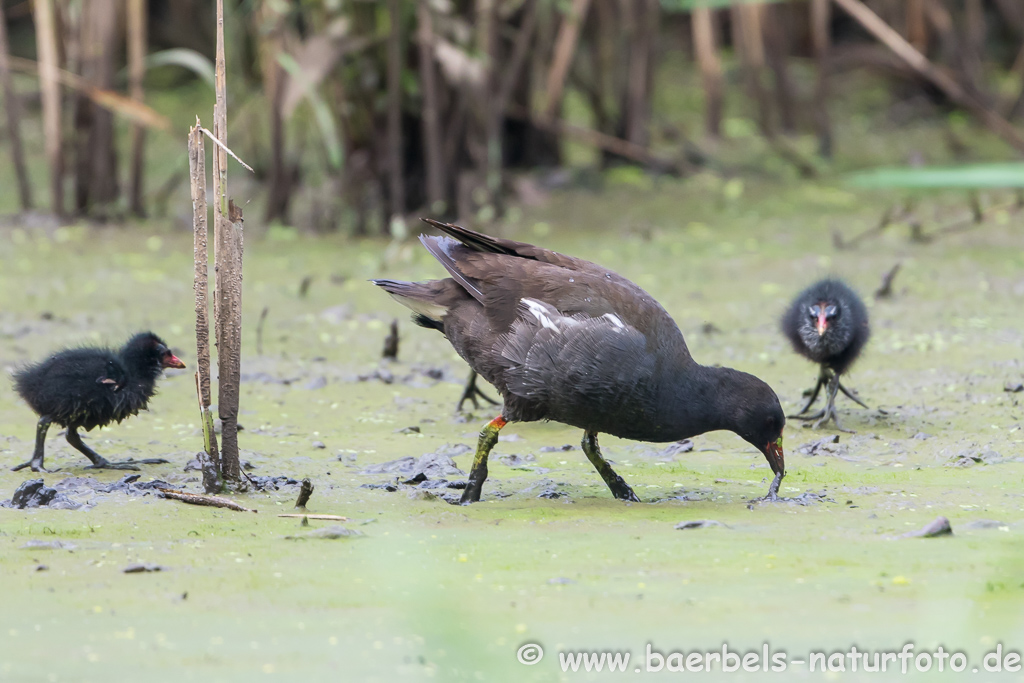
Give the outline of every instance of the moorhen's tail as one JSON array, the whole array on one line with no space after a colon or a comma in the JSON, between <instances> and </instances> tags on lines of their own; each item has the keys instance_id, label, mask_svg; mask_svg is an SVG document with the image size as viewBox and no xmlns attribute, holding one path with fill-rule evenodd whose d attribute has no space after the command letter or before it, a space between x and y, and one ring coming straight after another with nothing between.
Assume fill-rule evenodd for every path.
<instances>
[{"instance_id":1,"label":"moorhen's tail","mask_svg":"<svg viewBox=\"0 0 1024 683\"><path fill-rule=\"evenodd\" d=\"M479 284L476 280L467 276L459 265L457 250L462 249L465 254L462 244L455 240L447 237L440 237L424 235L420 235L419 239L424 246L444 267L456 282L478 301L483 302L484 296Z\"/></svg>"},{"instance_id":2,"label":"moorhen's tail","mask_svg":"<svg viewBox=\"0 0 1024 683\"><path fill-rule=\"evenodd\" d=\"M498 239L457 225L445 223L428 218L422 218L423 221L448 235L472 250L480 252L505 254L516 256L520 255L515 247L521 246L521 243Z\"/></svg>"},{"instance_id":3,"label":"moorhen's tail","mask_svg":"<svg viewBox=\"0 0 1024 683\"><path fill-rule=\"evenodd\" d=\"M384 279L375 279L370 281L385 290L398 302L413 311L413 322L422 327L444 331L443 318L447 313L449 308L467 296L460 286L451 280L437 280L421 282L409 282Z\"/></svg>"},{"instance_id":4,"label":"moorhen's tail","mask_svg":"<svg viewBox=\"0 0 1024 683\"><path fill-rule=\"evenodd\" d=\"M576 270L585 270L589 268L600 270L603 276L606 270L589 262L523 242L489 236L457 225L444 223L423 217L423 221L442 232L470 251L502 255L546 263ZM449 244L444 249L450 253L455 243L443 238L427 238L435 240L440 239ZM446 262L431 249L432 252L442 263ZM430 249L429 245L424 241L425 246Z\"/></svg>"}]
</instances>

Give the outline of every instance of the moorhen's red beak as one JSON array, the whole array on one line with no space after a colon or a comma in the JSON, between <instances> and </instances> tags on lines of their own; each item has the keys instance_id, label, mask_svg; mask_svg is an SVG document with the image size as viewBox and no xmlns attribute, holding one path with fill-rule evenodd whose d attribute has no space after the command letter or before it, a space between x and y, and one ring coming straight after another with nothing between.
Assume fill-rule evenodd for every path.
<instances>
[{"instance_id":1,"label":"moorhen's red beak","mask_svg":"<svg viewBox=\"0 0 1024 683\"><path fill-rule=\"evenodd\" d=\"M785 475L785 470L783 444L783 439L781 435L775 442L767 444L764 451L765 456L769 463L772 470L776 475L770 485L768 494L766 498L773 501L778 499L778 490L782 479Z\"/></svg>"},{"instance_id":2,"label":"moorhen's red beak","mask_svg":"<svg viewBox=\"0 0 1024 683\"><path fill-rule=\"evenodd\" d=\"M168 368L183 369L187 366L178 358L172 354L168 354L163 361L163 367Z\"/></svg>"},{"instance_id":3,"label":"moorhen's red beak","mask_svg":"<svg viewBox=\"0 0 1024 683\"><path fill-rule=\"evenodd\" d=\"M776 442L767 444L765 451L765 455L771 467L773 473L780 473L785 474L784 453L781 435Z\"/></svg>"},{"instance_id":4,"label":"moorhen's red beak","mask_svg":"<svg viewBox=\"0 0 1024 683\"><path fill-rule=\"evenodd\" d=\"M826 308L823 304L819 309L818 318L816 328L819 336L823 335L827 329L828 324L825 309Z\"/></svg>"}]
</instances>

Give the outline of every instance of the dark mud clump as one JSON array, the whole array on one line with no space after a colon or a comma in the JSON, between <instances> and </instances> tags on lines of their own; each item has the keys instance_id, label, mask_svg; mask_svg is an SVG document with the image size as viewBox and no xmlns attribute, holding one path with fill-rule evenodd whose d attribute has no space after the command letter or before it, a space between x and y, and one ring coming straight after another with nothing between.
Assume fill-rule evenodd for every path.
<instances>
[{"instance_id":1,"label":"dark mud clump","mask_svg":"<svg viewBox=\"0 0 1024 683\"><path fill-rule=\"evenodd\" d=\"M703 520L689 520L678 523L674 528L677 530L682 530L703 529L717 527L730 528L725 524L715 520L705 519Z\"/></svg>"},{"instance_id":2,"label":"dark mud clump","mask_svg":"<svg viewBox=\"0 0 1024 683\"><path fill-rule=\"evenodd\" d=\"M46 486L43 479L36 479L23 482L15 491L11 499L0 503L0 506L9 508L22 509L45 507L56 509L68 509L73 510L80 509L82 505L71 500L64 494L57 491L57 489Z\"/></svg>"},{"instance_id":3,"label":"dark mud clump","mask_svg":"<svg viewBox=\"0 0 1024 683\"><path fill-rule=\"evenodd\" d=\"M807 456L834 455L844 454L846 451L845 447L839 445L839 435L835 434L821 438L815 441L803 444L797 448L797 452Z\"/></svg>"},{"instance_id":4,"label":"dark mud clump","mask_svg":"<svg viewBox=\"0 0 1024 683\"><path fill-rule=\"evenodd\" d=\"M661 461L671 461L675 460L676 456L693 451L694 447L694 443L689 439L685 439L681 441L672 443L660 450L652 450L646 449L637 453L641 457L649 458Z\"/></svg>"},{"instance_id":5,"label":"dark mud clump","mask_svg":"<svg viewBox=\"0 0 1024 683\"><path fill-rule=\"evenodd\" d=\"M465 476L452 459L453 455L458 455L472 450L467 446L460 444L454 446L446 444L432 453L425 454L417 458L413 456L408 456L387 462L371 465L362 470L361 474L367 475L380 474L389 474L400 475L408 479L420 474L424 474L429 478L439 478L458 475Z\"/></svg>"},{"instance_id":6,"label":"dark mud clump","mask_svg":"<svg viewBox=\"0 0 1024 683\"><path fill-rule=\"evenodd\" d=\"M174 488L171 484L162 480L139 482L141 474L130 474L113 483L104 483L90 477L67 477L59 481L52 487L45 486L43 479L29 480L19 486L11 500L0 503L2 507L22 509L40 507L71 510L90 509L97 501L97 494L108 494L121 493L134 497L149 495L162 488Z\"/></svg>"},{"instance_id":7,"label":"dark mud clump","mask_svg":"<svg viewBox=\"0 0 1024 683\"><path fill-rule=\"evenodd\" d=\"M952 535L953 533L949 520L945 516L940 516L921 529L902 534L900 538L930 538L948 535Z\"/></svg>"},{"instance_id":8,"label":"dark mud clump","mask_svg":"<svg viewBox=\"0 0 1024 683\"><path fill-rule=\"evenodd\" d=\"M283 537L288 540L308 540L315 539L334 540L360 537L364 535L362 532L337 525L334 525L302 534L290 535Z\"/></svg>"}]
</instances>

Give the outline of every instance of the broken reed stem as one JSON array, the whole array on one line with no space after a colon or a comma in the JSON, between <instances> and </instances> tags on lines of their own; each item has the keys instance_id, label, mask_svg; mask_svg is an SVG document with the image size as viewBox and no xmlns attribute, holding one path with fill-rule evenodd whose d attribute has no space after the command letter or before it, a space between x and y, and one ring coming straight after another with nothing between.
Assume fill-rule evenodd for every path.
<instances>
[{"instance_id":1,"label":"broken reed stem","mask_svg":"<svg viewBox=\"0 0 1024 683\"><path fill-rule=\"evenodd\" d=\"M244 486L240 465L237 429L240 386L241 320L243 230L242 211L228 198L226 182L227 155L225 38L224 33L224 1L216 0L216 19L215 102L213 137L215 142L213 175L215 202L215 235L214 242L215 286L214 303L215 335L218 351L218 413L222 423L220 461L221 474L226 483L237 488Z\"/></svg>"},{"instance_id":2,"label":"broken reed stem","mask_svg":"<svg viewBox=\"0 0 1024 683\"><path fill-rule=\"evenodd\" d=\"M219 303L218 334L218 413L222 423L221 444L221 456L222 474L225 480L237 485L242 483L238 445L237 426L240 392L241 344L242 321L241 314L243 239L243 222L242 211L229 199L228 204L228 216L218 216L221 249L217 256L217 287L216 296Z\"/></svg>"},{"instance_id":3,"label":"broken reed stem","mask_svg":"<svg viewBox=\"0 0 1024 683\"><path fill-rule=\"evenodd\" d=\"M198 118L196 125L190 130L188 147L193 211L194 241L194 281L197 353L197 391L204 437L204 448L214 461L218 463L218 450L211 409L211 364L209 339L208 288L208 273L209 263L205 160L205 148Z\"/></svg>"},{"instance_id":4,"label":"broken reed stem","mask_svg":"<svg viewBox=\"0 0 1024 683\"><path fill-rule=\"evenodd\" d=\"M221 264L220 252L222 248L221 217L227 214L226 181L226 155L220 148L214 150L212 157L212 167L214 206L214 238L215 290L213 306L215 326L215 342L219 349L221 344L220 303L219 291L221 286L220 264ZM224 53L223 16L223 0L217 0L216 5L215 105L214 114L213 137L219 140L226 139L226 66Z\"/></svg>"},{"instance_id":5,"label":"broken reed stem","mask_svg":"<svg viewBox=\"0 0 1024 683\"><path fill-rule=\"evenodd\" d=\"M231 500L215 496L191 493L173 489L159 488L158 490L162 497L177 500L194 505L214 507L228 509L243 512L250 512L257 513L257 510L247 508Z\"/></svg>"}]
</instances>

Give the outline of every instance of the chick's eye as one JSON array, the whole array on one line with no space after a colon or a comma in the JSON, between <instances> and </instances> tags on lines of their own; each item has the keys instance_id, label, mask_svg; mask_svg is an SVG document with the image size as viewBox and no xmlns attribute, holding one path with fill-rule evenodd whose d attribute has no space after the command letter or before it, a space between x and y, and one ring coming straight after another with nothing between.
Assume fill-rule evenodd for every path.
<instances>
[{"instance_id":1,"label":"chick's eye","mask_svg":"<svg viewBox=\"0 0 1024 683\"><path fill-rule=\"evenodd\" d=\"M819 315L820 307L817 305L813 305L808 308L808 312L810 317L815 318Z\"/></svg>"},{"instance_id":2,"label":"chick's eye","mask_svg":"<svg viewBox=\"0 0 1024 683\"><path fill-rule=\"evenodd\" d=\"M835 317L838 313L837 306L833 305L829 305L825 310L826 318L830 319Z\"/></svg>"}]
</instances>

